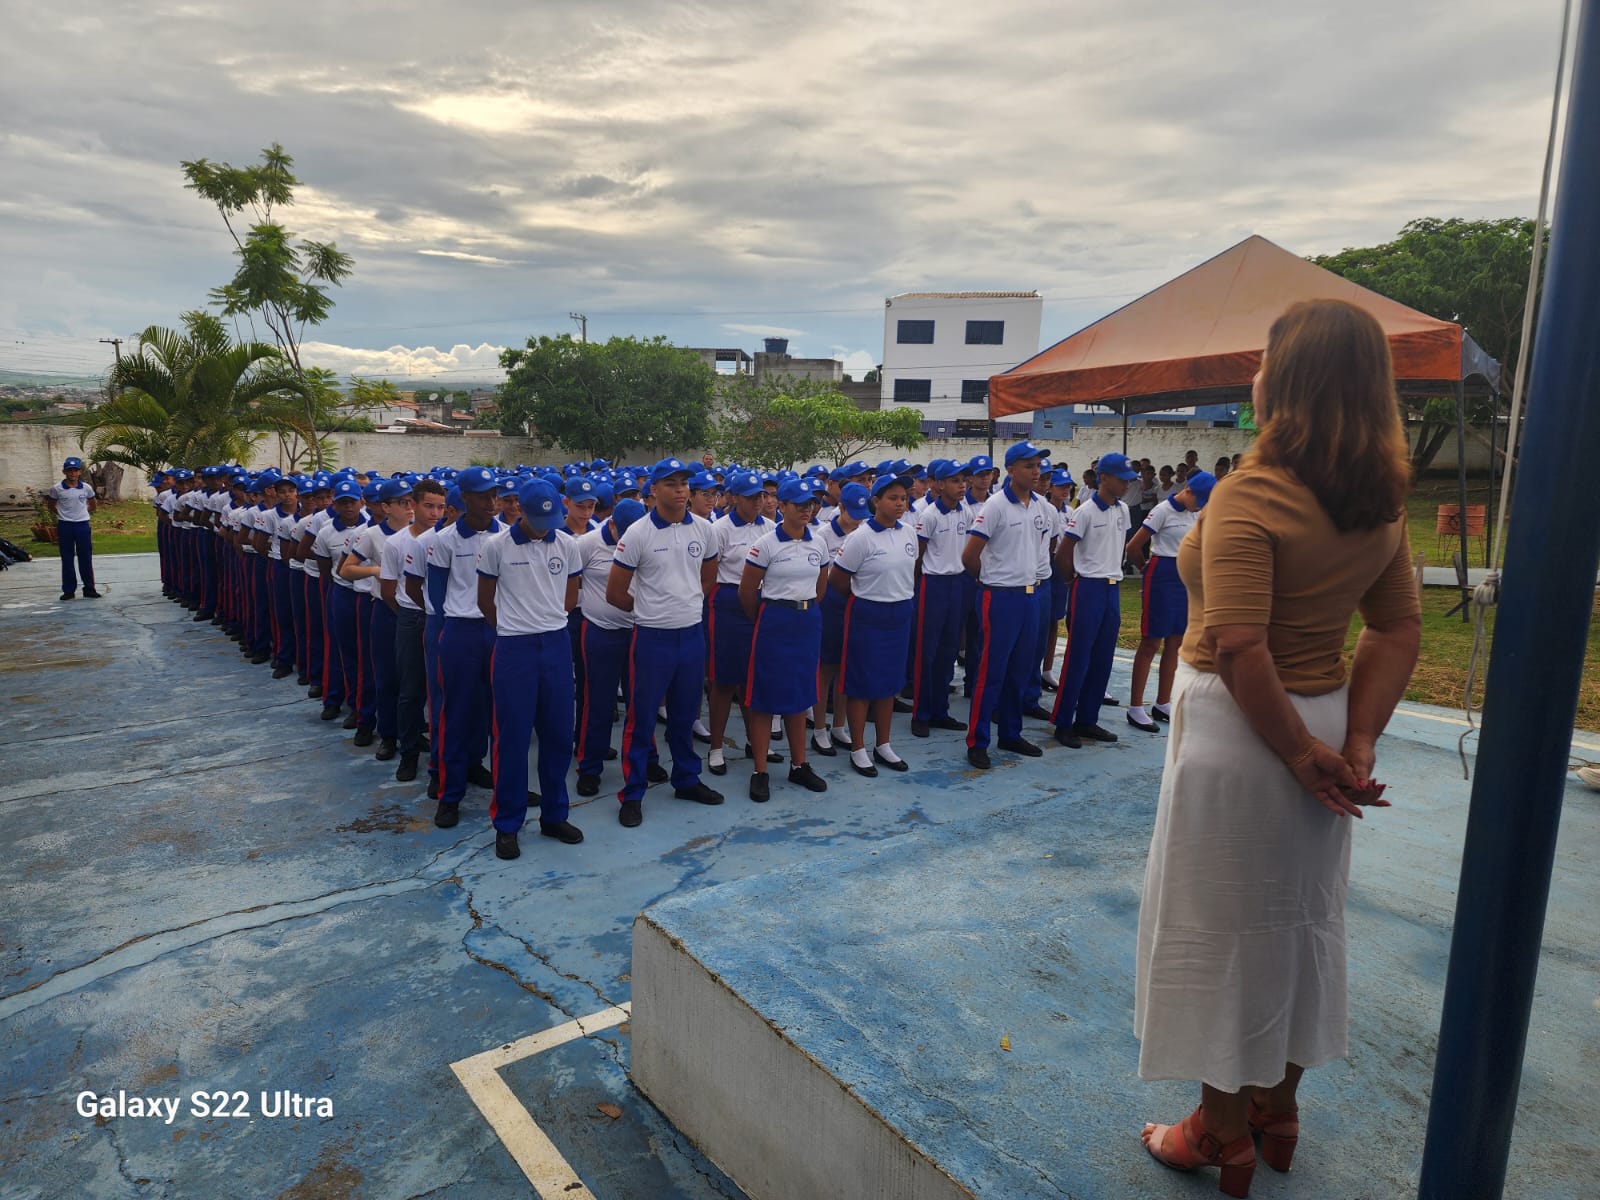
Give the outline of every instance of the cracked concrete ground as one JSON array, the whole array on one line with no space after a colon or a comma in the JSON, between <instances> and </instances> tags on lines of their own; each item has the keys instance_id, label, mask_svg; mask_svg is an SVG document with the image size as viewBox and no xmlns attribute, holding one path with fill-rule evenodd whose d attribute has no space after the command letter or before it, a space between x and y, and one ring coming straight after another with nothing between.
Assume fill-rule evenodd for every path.
<instances>
[{"instance_id":1,"label":"cracked concrete ground","mask_svg":"<svg viewBox=\"0 0 1600 1200\"><path fill-rule=\"evenodd\" d=\"M650 790L639 830L617 826L613 791L573 806L588 839L578 848L526 837L520 861L496 860L486 819L487 793L470 789L459 828L436 830L421 782L401 785L287 680L247 665L220 632L160 598L153 556L117 556L96 563L107 599L60 604L53 560L0 574L0 694L8 720L0 794L7 880L0 926L0 1197L469 1197L530 1195L531 1187L449 1070L449 1063L630 999L630 922L653 902L1004 809L1054 791L1115 797L1145 787L1160 761L1161 739L1140 737L1075 757L1063 751L1030 763L1002 756L987 777L966 770L956 735L898 745L915 769L907 777L858 781L841 758L816 760L832 789L816 798L775 779L773 802L755 807L743 798L748 769L731 759L720 809L675 801L665 786ZM505 1081L599 1200L734 1197L740 1193L629 1085L627 1024L505 1067ZM77 1115L78 1094L181 1095L284 1090L333 1100L332 1118L201 1117L186 1109L173 1121ZM1397 733L1437 752L1416 775L1436 777L1456 730L1423 718L1397 720ZM1414 880L1422 908L1447 907L1454 878ZM1568 893L1593 901L1594 868L1566 861ZM1593 1062L1593 1032L1575 1060Z\"/></svg>"}]
</instances>

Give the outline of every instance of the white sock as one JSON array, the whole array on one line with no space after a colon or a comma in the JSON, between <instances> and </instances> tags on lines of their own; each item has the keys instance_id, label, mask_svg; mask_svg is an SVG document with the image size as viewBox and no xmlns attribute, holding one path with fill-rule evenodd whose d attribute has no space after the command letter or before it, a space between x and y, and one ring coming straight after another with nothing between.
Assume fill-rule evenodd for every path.
<instances>
[{"instance_id":1,"label":"white sock","mask_svg":"<svg viewBox=\"0 0 1600 1200\"><path fill-rule=\"evenodd\" d=\"M835 726L833 730L833 737L835 741L847 746L851 745L851 737L847 728L842 726Z\"/></svg>"},{"instance_id":2,"label":"white sock","mask_svg":"<svg viewBox=\"0 0 1600 1200\"><path fill-rule=\"evenodd\" d=\"M821 748L831 748L832 744L832 740L829 729L824 726L814 731L814 740Z\"/></svg>"},{"instance_id":3,"label":"white sock","mask_svg":"<svg viewBox=\"0 0 1600 1200\"><path fill-rule=\"evenodd\" d=\"M1042 679L1052 685L1056 685L1058 682L1053 668L1046 668L1042 670Z\"/></svg>"},{"instance_id":4,"label":"white sock","mask_svg":"<svg viewBox=\"0 0 1600 1200\"><path fill-rule=\"evenodd\" d=\"M1170 703L1157 703L1152 706L1153 710L1167 716L1171 716L1171 707Z\"/></svg>"},{"instance_id":5,"label":"white sock","mask_svg":"<svg viewBox=\"0 0 1600 1200\"><path fill-rule=\"evenodd\" d=\"M1151 722L1150 718L1143 706L1136 706L1130 705L1127 710L1128 715L1136 721L1147 724Z\"/></svg>"},{"instance_id":6,"label":"white sock","mask_svg":"<svg viewBox=\"0 0 1600 1200\"><path fill-rule=\"evenodd\" d=\"M781 715L773 714L771 721L771 733L779 735L783 734L783 721Z\"/></svg>"},{"instance_id":7,"label":"white sock","mask_svg":"<svg viewBox=\"0 0 1600 1200\"><path fill-rule=\"evenodd\" d=\"M885 761L891 763L897 763L902 761L893 749L889 742L877 744L876 750L877 754Z\"/></svg>"},{"instance_id":8,"label":"white sock","mask_svg":"<svg viewBox=\"0 0 1600 1200\"><path fill-rule=\"evenodd\" d=\"M658 720L665 722L667 719L667 711L664 705L663 705L658 708Z\"/></svg>"},{"instance_id":9,"label":"white sock","mask_svg":"<svg viewBox=\"0 0 1600 1200\"><path fill-rule=\"evenodd\" d=\"M718 747L709 751L708 756L708 761L710 765L717 766L721 766L725 765L725 760L723 748Z\"/></svg>"},{"instance_id":10,"label":"white sock","mask_svg":"<svg viewBox=\"0 0 1600 1200\"><path fill-rule=\"evenodd\" d=\"M709 738L711 732L703 720L696 718L693 724L693 733L702 737Z\"/></svg>"},{"instance_id":11,"label":"white sock","mask_svg":"<svg viewBox=\"0 0 1600 1200\"><path fill-rule=\"evenodd\" d=\"M859 767L866 768L872 765L870 752L864 748L852 750L851 755L852 761Z\"/></svg>"}]
</instances>

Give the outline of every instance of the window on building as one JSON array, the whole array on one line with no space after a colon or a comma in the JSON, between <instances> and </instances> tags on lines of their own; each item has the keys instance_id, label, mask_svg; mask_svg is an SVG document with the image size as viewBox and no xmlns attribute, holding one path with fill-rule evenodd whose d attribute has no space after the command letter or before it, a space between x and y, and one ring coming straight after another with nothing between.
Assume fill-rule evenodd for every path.
<instances>
[{"instance_id":1,"label":"window on building","mask_svg":"<svg viewBox=\"0 0 1600 1200\"><path fill-rule=\"evenodd\" d=\"M966 345L1003 345L1005 321L1001 320L969 320L966 324Z\"/></svg>"},{"instance_id":2,"label":"window on building","mask_svg":"<svg viewBox=\"0 0 1600 1200\"><path fill-rule=\"evenodd\" d=\"M894 382L893 400L897 403L929 403L931 399L931 380L898 378Z\"/></svg>"},{"instance_id":3,"label":"window on building","mask_svg":"<svg viewBox=\"0 0 1600 1200\"><path fill-rule=\"evenodd\" d=\"M934 340L934 320L899 320L897 330L897 344L932 344Z\"/></svg>"},{"instance_id":4,"label":"window on building","mask_svg":"<svg viewBox=\"0 0 1600 1200\"><path fill-rule=\"evenodd\" d=\"M963 380L961 390L961 402L965 404L985 404L988 397L988 380Z\"/></svg>"}]
</instances>

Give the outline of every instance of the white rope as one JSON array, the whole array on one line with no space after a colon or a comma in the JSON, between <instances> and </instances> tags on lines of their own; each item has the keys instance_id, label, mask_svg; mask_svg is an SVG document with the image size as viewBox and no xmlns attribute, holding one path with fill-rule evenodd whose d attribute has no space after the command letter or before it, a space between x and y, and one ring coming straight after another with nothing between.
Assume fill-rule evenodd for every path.
<instances>
[{"instance_id":1,"label":"white rope","mask_svg":"<svg viewBox=\"0 0 1600 1200\"><path fill-rule=\"evenodd\" d=\"M1473 715L1473 693L1479 661L1486 641L1485 620L1488 610L1498 604L1501 569L1527 367L1532 354L1531 335L1540 279L1548 202L1555 153L1573 1L1565 0L1552 108L1535 224L1521 339L1515 370L1499 510L1497 514L1490 568L1483 582L1474 589L1471 604L1474 632L1463 697L1464 715L1468 726L1457 741L1464 779L1471 779L1465 745L1467 738L1477 733ZM1457 517L1465 534L1467 515L1463 510ZM1489 466L1492 480L1494 465L1492 454Z\"/></svg>"}]
</instances>

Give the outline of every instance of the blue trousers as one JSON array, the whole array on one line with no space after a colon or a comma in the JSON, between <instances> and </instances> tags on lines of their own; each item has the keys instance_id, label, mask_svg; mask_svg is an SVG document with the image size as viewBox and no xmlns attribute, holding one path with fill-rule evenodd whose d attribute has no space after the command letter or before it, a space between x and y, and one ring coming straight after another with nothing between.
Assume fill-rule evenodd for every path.
<instances>
[{"instance_id":1,"label":"blue trousers","mask_svg":"<svg viewBox=\"0 0 1600 1200\"><path fill-rule=\"evenodd\" d=\"M963 585L964 666L963 675L964 690L969 697L974 694L976 683L979 677L979 661L981 657L983 628L980 615L981 591L978 581L964 571L962 575Z\"/></svg>"},{"instance_id":2,"label":"blue trousers","mask_svg":"<svg viewBox=\"0 0 1600 1200\"><path fill-rule=\"evenodd\" d=\"M302 619L297 628L301 633L303 670L312 683L323 684L322 671L324 640L322 582L319 576L313 576L308 572L299 572L299 581L302 591L302 601L298 614Z\"/></svg>"},{"instance_id":3,"label":"blue trousers","mask_svg":"<svg viewBox=\"0 0 1600 1200\"><path fill-rule=\"evenodd\" d=\"M355 617L356 657L358 677L356 698L354 704L357 715L357 731L374 729L376 721L377 694L371 621L375 602L372 596L358 591L356 595Z\"/></svg>"},{"instance_id":4,"label":"blue trousers","mask_svg":"<svg viewBox=\"0 0 1600 1200\"><path fill-rule=\"evenodd\" d=\"M249 647L254 654L271 652L271 633L270 586L268 576L268 564L264 557L258 554L250 556L251 570L251 619L247 638Z\"/></svg>"},{"instance_id":5,"label":"blue trousers","mask_svg":"<svg viewBox=\"0 0 1600 1200\"><path fill-rule=\"evenodd\" d=\"M438 654L444 619L441 615L426 615L424 621L423 646L427 700L427 723L430 739L428 772L436 776L440 770L441 756L441 741L440 737L442 706L442 689L439 672Z\"/></svg>"},{"instance_id":6,"label":"blue trousers","mask_svg":"<svg viewBox=\"0 0 1600 1200\"><path fill-rule=\"evenodd\" d=\"M1101 579L1073 579L1069 605L1069 642L1052 721L1059 730L1075 724L1088 725L1097 724L1109 679L1120 623L1119 588Z\"/></svg>"},{"instance_id":7,"label":"blue trousers","mask_svg":"<svg viewBox=\"0 0 1600 1200\"><path fill-rule=\"evenodd\" d=\"M203 531L200 536L202 583L201 605L198 616L208 619L216 614L220 595L219 566L219 552L220 539L211 531Z\"/></svg>"},{"instance_id":8,"label":"blue trousers","mask_svg":"<svg viewBox=\"0 0 1600 1200\"><path fill-rule=\"evenodd\" d=\"M290 656L299 676L306 676L308 671L307 640L306 581L304 570L296 570L291 566L288 572L293 628Z\"/></svg>"},{"instance_id":9,"label":"blue trousers","mask_svg":"<svg viewBox=\"0 0 1600 1200\"><path fill-rule=\"evenodd\" d=\"M329 649L328 672L339 685L337 694L358 713L363 699L360 694L359 646L357 639L357 598L354 590L329 582L328 634L327 644ZM324 703L329 703L325 692Z\"/></svg>"},{"instance_id":10,"label":"blue trousers","mask_svg":"<svg viewBox=\"0 0 1600 1200\"><path fill-rule=\"evenodd\" d=\"M319 596L322 618L323 691L322 702L325 707L342 707L346 696L341 648L335 633L334 592L342 590L327 577L320 577L319 582Z\"/></svg>"},{"instance_id":11,"label":"blue trousers","mask_svg":"<svg viewBox=\"0 0 1600 1200\"><path fill-rule=\"evenodd\" d=\"M533 733L538 732L538 772L542 822L557 823L567 820L569 808L566 777L572 758L575 683L569 631L564 628L553 632L525 635L499 635L494 640L491 662L493 697L494 792L490 810L491 821L498 832L518 832L526 819L530 744Z\"/></svg>"},{"instance_id":12,"label":"blue trousers","mask_svg":"<svg viewBox=\"0 0 1600 1200\"><path fill-rule=\"evenodd\" d=\"M268 559L270 585L272 590L272 663L274 667L292 667L294 662L295 629L290 573L287 561Z\"/></svg>"},{"instance_id":13,"label":"blue trousers","mask_svg":"<svg viewBox=\"0 0 1600 1200\"><path fill-rule=\"evenodd\" d=\"M402 607L396 617L395 652L397 681L396 720L399 751L402 755L416 755L420 749L424 706L427 694L424 642L424 615L421 610Z\"/></svg>"},{"instance_id":14,"label":"blue trousers","mask_svg":"<svg viewBox=\"0 0 1600 1200\"><path fill-rule=\"evenodd\" d=\"M949 716L949 686L953 678L956 652L963 616L963 575L925 575L920 580L913 646L916 657L913 677L916 720L928 721Z\"/></svg>"},{"instance_id":15,"label":"blue trousers","mask_svg":"<svg viewBox=\"0 0 1600 1200\"><path fill-rule=\"evenodd\" d=\"M437 652L438 683L441 696L439 725L434 729L433 744L440 747L439 803L460 804L467 786L468 767L481 763L490 741L492 698L491 662L496 632L481 618L445 618Z\"/></svg>"},{"instance_id":16,"label":"blue trousers","mask_svg":"<svg viewBox=\"0 0 1600 1200\"><path fill-rule=\"evenodd\" d=\"M95 587L92 561L91 522L58 521L57 526L61 562L63 594L76 593L78 586L78 575L81 571L84 589L92 591Z\"/></svg>"},{"instance_id":17,"label":"blue trousers","mask_svg":"<svg viewBox=\"0 0 1600 1200\"><path fill-rule=\"evenodd\" d=\"M379 598L370 600L370 656L375 697L375 721L377 736L384 740L398 740L398 671L396 659L396 618L394 612Z\"/></svg>"},{"instance_id":18,"label":"blue trousers","mask_svg":"<svg viewBox=\"0 0 1600 1200\"><path fill-rule=\"evenodd\" d=\"M1024 711L1039 704L1043 693L1042 660L1048 648L1052 617L1053 595L1049 579L1040 584L1034 593L1036 630L1035 641L1031 654L1029 675L1022 692L1022 707Z\"/></svg>"},{"instance_id":19,"label":"blue trousers","mask_svg":"<svg viewBox=\"0 0 1600 1200\"><path fill-rule=\"evenodd\" d=\"M967 746L987 749L990 742L991 717L998 711L999 736L1008 740L1022 737L1022 694L1028 678L1029 659L1035 649L1036 595L1016 590L999 590L980 587L978 607L982 631L976 644L968 643L968 665L975 673Z\"/></svg>"},{"instance_id":20,"label":"blue trousers","mask_svg":"<svg viewBox=\"0 0 1600 1200\"><path fill-rule=\"evenodd\" d=\"M630 653L630 683L627 719L623 739L624 786L618 794L619 802L640 801L648 785L647 774L659 705L665 700L667 712L667 742L672 758L671 782L674 788L690 788L699 782L701 763L693 745L692 725L699 712L705 675L706 642L701 622L680 629L635 628Z\"/></svg>"},{"instance_id":21,"label":"blue trousers","mask_svg":"<svg viewBox=\"0 0 1600 1200\"><path fill-rule=\"evenodd\" d=\"M608 630L586 621L581 632L580 650L587 686L578 698L576 718L578 775L601 775L611 736L616 694L626 672L630 645L633 633L631 628Z\"/></svg>"},{"instance_id":22,"label":"blue trousers","mask_svg":"<svg viewBox=\"0 0 1600 1200\"><path fill-rule=\"evenodd\" d=\"M170 596L172 589L171 572L170 529L165 522L158 519L156 530L156 538L159 572L163 596Z\"/></svg>"}]
</instances>

